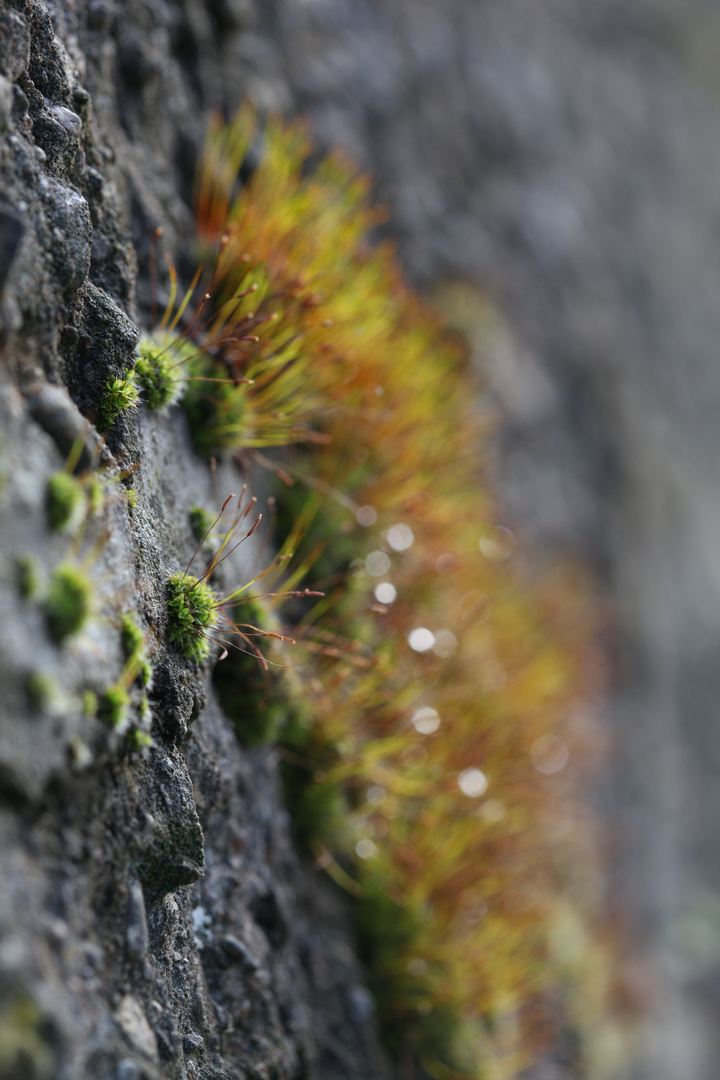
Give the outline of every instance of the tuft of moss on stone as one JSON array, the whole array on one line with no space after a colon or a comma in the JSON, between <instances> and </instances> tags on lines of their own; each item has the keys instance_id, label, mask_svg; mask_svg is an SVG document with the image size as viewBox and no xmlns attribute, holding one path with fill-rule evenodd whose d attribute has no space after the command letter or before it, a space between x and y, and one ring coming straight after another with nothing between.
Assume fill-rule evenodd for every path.
<instances>
[{"instance_id":1,"label":"tuft of moss on stone","mask_svg":"<svg viewBox=\"0 0 720 1080\"><path fill-rule=\"evenodd\" d=\"M86 689L83 694L82 703L83 716L94 718L97 714L98 708L98 698L96 693L90 689Z\"/></svg>"},{"instance_id":2,"label":"tuft of moss on stone","mask_svg":"<svg viewBox=\"0 0 720 1080\"><path fill-rule=\"evenodd\" d=\"M156 341L151 338L143 338L138 345L139 356L136 362L135 371L138 383L143 393L143 399L149 408L159 411L179 400L185 388L185 384L180 365L183 359L178 356L171 342L160 339Z\"/></svg>"},{"instance_id":3,"label":"tuft of moss on stone","mask_svg":"<svg viewBox=\"0 0 720 1080\"><path fill-rule=\"evenodd\" d=\"M129 613L125 613L122 617L121 622L121 640L126 659L129 659L142 651L145 643L145 636L142 629L133 615Z\"/></svg>"},{"instance_id":4,"label":"tuft of moss on stone","mask_svg":"<svg viewBox=\"0 0 720 1080\"><path fill-rule=\"evenodd\" d=\"M16 562L18 591L23 598L29 600L35 599L40 595L42 578L40 564L36 557L29 555L17 557Z\"/></svg>"},{"instance_id":5,"label":"tuft of moss on stone","mask_svg":"<svg viewBox=\"0 0 720 1080\"><path fill-rule=\"evenodd\" d=\"M136 408L139 398L139 390L137 385L134 371L130 368L124 377L116 377L109 380L106 384L105 393L99 405L99 416L98 425L100 430L107 431L124 411Z\"/></svg>"},{"instance_id":6,"label":"tuft of moss on stone","mask_svg":"<svg viewBox=\"0 0 720 1080\"><path fill-rule=\"evenodd\" d=\"M213 525L214 517L209 511L200 506L192 506L189 511L190 522L193 533L198 542L203 541Z\"/></svg>"},{"instance_id":7,"label":"tuft of moss on stone","mask_svg":"<svg viewBox=\"0 0 720 1080\"><path fill-rule=\"evenodd\" d=\"M0 1007L0 1075L5 1080L20 1077L35 1080L50 1080L58 1075L59 1065L51 1039L51 1030L37 1002L18 988L5 995Z\"/></svg>"},{"instance_id":8,"label":"tuft of moss on stone","mask_svg":"<svg viewBox=\"0 0 720 1080\"><path fill-rule=\"evenodd\" d=\"M191 382L183 399L182 406L186 414L194 447L201 456L206 457L245 445L249 427L247 391L245 385L236 385L228 379L227 369L219 362L204 354L193 361L192 368L195 381Z\"/></svg>"},{"instance_id":9,"label":"tuft of moss on stone","mask_svg":"<svg viewBox=\"0 0 720 1080\"><path fill-rule=\"evenodd\" d=\"M128 747L132 750L136 751L140 751L149 747L152 745L152 738L148 733L133 727L128 733L126 737Z\"/></svg>"},{"instance_id":10,"label":"tuft of moss on stone","mask_svg":"<svg viewBox=\"0 0 720 1080\"><path fill-rule=\"evenodd\" d=\"M148 688L152 680L153 672L153 668L150 662L146 658L140 659L138 673L136 680L141 687Z\"/></svg>"},{"instance_id":11,"label":"tuft of moss on stone","mask_svg":"<svg viewBox=\"0 0 720 1080\"><path fill-rule=\"evenodd\" d=\"M124 613L121 620L121 641L125 657L137 683L144 688L148 687L152 679L153 669L145 654L145 648L146 640L144 632L133 615L129 613Z\"/></svg>"},{"instance_id":12,"label":"tuft of moss on stone","mask_svg":"<svg viewBox=\"0 0 720 1080\"><path fill-rule=\"evenodd\" d=\"M87 495L90 514L94 516L98 515L101 511L104 505L105 495L102 483L97 476L90 476L86 481L85 488Z\"/></svg>"},{"instance_id":13,"label":"tuft of moss on stone","mask_svg":"<svg viewBox=\"0 0 720 1080\"><path fill-rule=\"evenodd\" d=\"M86 501L86 497L81 482L67 472L61 471L52 475L48 480L46 492L46 508L48 520L51 528L56 531L64 530L69 531L77 522L82 513Z\"/></svg>"},{"instance_id":14,"label":"tuft of moss on stone","mask_svg":"<svg viewBox=\"0 0 720 1080\"><path fill-rule=\"evenodd\" d=\"M127 498L127 504L129 509L132 510L136 507L137 503L137 494L136 490L131 488L127 490L126 496Z\"/></svg>"},{"instance_id":15,"label":"tuft of moss on stone","mask_svg":"<svg viewBox=\"0 0 720 1080\"><path fill-rule=\"evenodd\" d=\"M43 712L47 712L51 710L54 703L58 701L58 689L57 684L51 676L41 671L33 671L27 677L25 683L26 696L31 707Z\"/></svg>"},{"instance_id":16,"label":"tuft of moss on stone","mask_svg":"<svg viewBox=\"0 0 720 1080\"><path fill-rule=\"evenodd\" d=\"M90 613L93 595L93 589L91 581L79 567L66 563L58 566L53 573L48 594L43 605L50 634L57 643L61 643L81 630Z\"/></svg>"},{"instance_id":17,"label":"tuft of moss on stone","mask_svg":"<svg viewBox=\"0 0 720 1080\"><path fill-rule=\"evenodd\" d=\"M209 652L209 642L206 631L215 624L217 610L217 602L210 586L191 575L177 573L170 577L167 584L168 596L168 635L170 640L186 658L199 661L205 659Z\"/></svg>"},{"instance_id":18,"label":"tuft of moss on stone","mask_svg":"<svg viewBox=\"0 0 720 1080\"><path fill-rule=\"evenodd\" d=\"M113 728L121 728L125 723L130 705L130 697L125 688L118 684L114 684L106 689L100 697L98 703L98 718Z\"/></svg>"}]
</instances>

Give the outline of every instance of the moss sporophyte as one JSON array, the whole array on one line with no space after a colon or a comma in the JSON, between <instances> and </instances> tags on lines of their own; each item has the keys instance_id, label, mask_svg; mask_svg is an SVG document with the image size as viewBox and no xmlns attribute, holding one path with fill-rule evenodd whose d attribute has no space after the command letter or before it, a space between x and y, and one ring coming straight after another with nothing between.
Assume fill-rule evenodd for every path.
<instances>
[{"instance_id":1,"label":"moss sporophyte","mask_svg":"<svg viewBox=\"0 0 720 1080\"><path fill-rule=\"evenodd\" d=\"M181 400L191 388L189 384L201 384L193 394L195 408L206 392L216 391L226 398L228 392L225 387L236 389L241 385L249 385L253 380L234 376L228 367L209 357L216 357L230 341L240 340L235 330L229 337L217 313L203 319L206 307L211 298L209 293L202 294L182 329L178 329L195 292L202 270L198 270L191 284L176 309L178 290L177 274L171 261L166 255L171 283L169 300L159 326L139 342L135 374L146 405L152 410L159 411ZM156 230L151 243L151 270L155 289L155 248L162 230ZM203 387L209 383L218 385L213 388Z\"/></svg>"},{"instance_id":2,"label":"moss sporophyte","mask_svg":"<svg viewBox=\"0 0 720 1080\"><path fill-rule=\"evenodd\" d=\"M574 899L595 862L569 778L561 793L534 763L548 733L562 742L564 720L592 695L595 659L586 589L564 574L528 584L509 558L480 541L500 515L481 466L485 436L478 419L477 394L466 349L407 288L391 246L367 242L384 215L371 204L371 183L337 155L320 163L305 129L270 120L264 125L262 157L243 184L237 180L260 127L251 108L244 108L230 124L214 123L200 167L196 209L198 232L209 274L210 320L195 318L186 332L199 351L185 369L206 382L189 383L183 402L196 447L204 454L239 450L258 460L258 447L305 442L281 463L294 477L305 476L319 505L295 558L333 590L301 623L298 638L314 633L301 696L308 711L291 742L284 731L284 765L294 764L295 813L327 872L353 879L367 899L361 928L386 1032L411 1072L418 1058L433 1077L521 1076L537 1045L538 1016L558 1015L564 977L552 947L558 922L571 913L598 954L595 913ZM224 618L237 619L237 603L216 597L211 627L193 626L192 598L210 573L189 579L189 567L178 586L178 641L209 643ZM338 628L367 647L363 655L336 648ZM234 622L239 646L252 653L253 630ZM608 1015L602 989L587 992L600 1015ZM575 1006L557 1021L578 1031ZM606 985L588 966L584 987ZM577 890L563 888L571 865Z\"/></svg>"},{"instance_id":3,"label":"moss sporophyte","mask_svg":"<svg viewBox=\"0 0 720 1080\"><path fill-rule=\"evenodd\" d=\"M208 581L217 568L256 532L262 519L261 513L246 531L244 524L257 501L254 497L244 506L244 499L247 489L245 484L239 497L234 517L208 567L199 578L189 573L193 562L235 495L230 495L200 541L185 571L171 575L167 583L168 638L182 655L191 660L202 661L209 655L211 642L217 642L222 648L221 660L226 656L228 647L253 654L264 667L267 663L254 638L271 638L293 643L292 639L274 631L239 621L235 614L239 605L256 602L258 597L245 597L243 593L276 569L288 556L278 556L271 565L226 595L218 598ZM305 589L271 594L276 598L319 596L324 594ZM243 532L239 539L235 539L237 532Z\"/></svg>"}]
</instances>

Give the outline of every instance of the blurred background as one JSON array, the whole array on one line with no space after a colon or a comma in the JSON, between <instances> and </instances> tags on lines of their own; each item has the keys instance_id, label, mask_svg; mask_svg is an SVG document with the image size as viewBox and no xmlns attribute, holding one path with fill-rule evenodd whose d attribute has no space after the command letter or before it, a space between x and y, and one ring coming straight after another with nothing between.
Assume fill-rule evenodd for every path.
<instances>
[{"instance_id":1,"label":"blurred background","mask_svg":"<svg viewBox=\"0 0 720 1080\"><path fill-rule=\"evenodd\" d=\"M242 0L215 0L217 20L243 24L239 83L225 92L251 95L264 107L309 115L321 145L342 145L378 178L378 196L388 204L407 272L469 332L491 404L500 417L494 465L510 524L545 554L590 561L604 602L611 671L605 714L609 753L605 787L596 795L605 820L614 906L649 963L638 963L630 996L649 1010L639 1058L626 1072L634 1080L716 1080L720 1075L720 310L720 6L706 0L267 0L252 11ZM541 1077L565 1076L556 1062Z\"/></svg>"}]
</instances>

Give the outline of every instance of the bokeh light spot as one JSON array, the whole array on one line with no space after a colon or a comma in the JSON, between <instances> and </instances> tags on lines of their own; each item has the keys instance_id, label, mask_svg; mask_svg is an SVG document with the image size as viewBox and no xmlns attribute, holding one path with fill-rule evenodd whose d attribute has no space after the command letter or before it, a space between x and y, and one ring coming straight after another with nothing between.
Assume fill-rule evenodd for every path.
<instances>
[{"instance_id":1,"label":"bokeh light spot","mask_svg":"<svg viewBox=\"0 0 720 1080\"><path fill-rule=\"evenodd\" d=\"M456 651L458 643L456 636L450 631L446 629L441 629L435 635L435 642L433 648L434 653L441 658L448 658Z\"/></svg>"},{"instance_id":2,"label":"bokeh light spot","mask_svg":"<svg viewBox=\"0 0 720 1080\"><path fill-rule=\"evenodd\" d=\"M539 737L533 744L530 751L534 767L537 771L546 775L551 775L563 769L569 758L569 752L565 743L557 736L550 734Z\"/></svg>"},{"instance_id":3,"label":"bokeh light spot","mask_svg":"<svg viewBox=\"0 0 720 1080\"><path fill-rule=\"evenodd\" d=\"M408 643L413 650L420 653L428 652L432 649L435 643L435 636L429 629L422 627L418 627L411 631L408 637Z\"/></svg>"},{"instance_id":4,"label":"bokeh light spot","mask_svg":"<svg viewBox=\"0 0 720 1080\"><path fill-rule=\"evenodd\" d=\"M377 522L378 516L377 511L370 505L364 505L359 508L356 513L356 520L361 526L368 527L372 526Z\"/></svg>"},{"instance_id":5,"label":"bokeh light spot","mask_svg":"<svg viewBox=\"0 0 720 1080\"><path fill-rule=\"evenodd\" d=\"M387 574L390 569L391 564L389 556L385 552L377 550L370 553L365 560L365 565L367 572L373 576L379 577Z\"/></svg>"},{"instance_id":6,"label":"bokeh light spot","mask_svg":"<svg viewBox=\"0 0 720 1080\"><path fill-rule=\"evenodd\" d=\"M494 561L502 561L510 556L515 546L515 540L512 532L507 528L499 526L486 529L479 541L480 550L485 557Z\"/></svg>"},{"instance_id":7,"label":"bokeh light spot","mask_svg":"<svg viewBox=\"0 0 720 1080\"><path fill-rule=\"evenodd\" d=\"M479 769L475 767L471 767L462 771L458 777L458 784L462 792L469 797L473 798L477 798L484 794L488 786L488 780L484 773Z\"/></svg>"},{"instance_id":8,"label":"bokeh light spot","mask_svg":"<svg viewBox=\"0 0 720 1080\"><path fill-rule=\"evenodd\" d=\"M401 552L408 550L412 545L414 541L414 535L410 527L404 524L399 524L392 527L387 531L386 536L387 543L394 551Z\"/></svg>"},{"instance_id":9,"label":"bokeh light spot","mask_svg":"<svg viewBox=\"0 0 720 1080\"><path fill-rule=\"evenodd\" d=\"M397 596L397 589L389 582L382 582L375 587L374 594L376 600L380 603L388 605L394 602Z\"/></svg>"},{"instance_id":10,"label":"bokeh light spot","mask_svg":"<svg viewBox=\"0 0 720 1080\"><path fill-rule=\"evenodd\" d=\"M429 706L425 706L417 709L412 715L411 721L417 731L421 734L426 735L433 734L440 726L441 721L439 715L435 709Z\"/></svg>"}]
</instances>

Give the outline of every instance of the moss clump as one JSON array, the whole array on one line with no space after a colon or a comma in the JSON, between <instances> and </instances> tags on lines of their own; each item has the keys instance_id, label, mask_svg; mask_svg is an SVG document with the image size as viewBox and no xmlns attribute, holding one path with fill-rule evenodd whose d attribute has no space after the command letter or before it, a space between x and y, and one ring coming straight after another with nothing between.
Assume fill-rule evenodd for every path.
<instances>
[{"instance_id":1,"label":"moss clump","mask_svg":"<svg viewBox=\"0 0 720 1080\"><path fill-rule=\"evenodd\" d=\"M98 703L98 718L113 728L121 728L126 720L131 701L128 692L118 683L107 688L100 697Z\"/></svg>"},{"instance_id":2,"label":"moss clump","mask_svg":"<svg viewBox=\"0 0 720 1080\"><path fill-rule=\"evenodd\" d=\"M152 745L152 739L149 734L136 728L132 728L128 733L126 738L129 749L136 751L140 751L149 747Z\"/></svg>"},{"instance_id":3,"label":"moss clump","mask_svg":"<svg viewBox=\"0 0 720 1080\"><path fill-rule=\"evenodd\" d=\"M42 578L39 561L34 556L28 555L26 556L19 556L16 560L18 591L23 598L29 600L35 599L40 595Z\"/></svg>"},{"instance_id":4,"label":"moss clump","mask_svg":"<svg viewBox=\"0 0 720 1080\"><path fill-rule=\"evenodd\" d=\"M89 476L86 481L85 486L90 514L94 516L98 515L103 508L105 495L102 483L97 476Z\"/></svg>"},{"instance_id":5,"label":"moss clump","mask_svg":"<svg viewBox=\"0 0 720 1080\"><path fill-rule=\"evenodd\" d=\"M35 1001L18 991L15 996L3 1002L0 1008L0 1076L5 1080L20 1077L36 1080L50 1080L58 1074L59 1063L50 1040L51 1029Z\"/></svg>"},{"instance_id":6,"label":"moss clump","mask_svg":"<svg viewBox=\"0 0 720 1080\"><path fill-rule=\"evenodd\" d=\"M86 499L82 484L72 475L64 471L60 471L51 476L48 481L46 492L46 508L48 520L51 528L56 531L70 531L81 516L86 503Z\"/></svg>"},{"instance_id":7,"label":"moss clump","mask_svg":"<svg viewBox=\"0 0 720 1080\"><path fill-rule=\"evenodd\" d=\"M262 636L256 633L275 629L272 614L261 602L249 596L236 604L232 613L232 621L247 638L237 640L238 650L233 649L228 657L213 670L213 685L223 710L232 723L239 740L245 745L250 747L276 740L294 705L285 671L265 670L260 657L252 652L255 642L260 650L264 644Z\"/></svg>"},{"instance_id":8,"label":"moss clump","mask_svg":"<svg viewBox=\"0 0 720 1080\"><path fill-rule=\"evenodd\" d=\"M345 793L337 781L319 781L316 775L292 765L283 767L283 785L286 802L290 809L294 833L301 845L311 850L314 841L319 837L328 838L334 834L341 835L346 828L349 808Z\"/></svg>"},{"instance_id":9,"label":"moss clump","mask_svg":"<svg viewBox=\"0 0 720 1080\"><path fill-rule=\"evenodd\" d=\"M126 495L128 508L131 510L135 509L137 502L137 494L136 490L131 488L132 489L128 489Z\"/></svg>"},{"instance_id":10,"label":"moss clump","mask_svg":"<svg viewBox=\"0 0 720 1080\"><path fill-rule=\"evenodd\" d=\"M48 594L43 605L50 633L56 643L61 643L81 630L90 613L93 595L92 583L85 573L78 567L68 564L60 564L53 573Z\"/></svg>"},{"instance_id":11,"label":"moss clump","mask_svg":"<svg viewBox=\"0 0 720 1080\"><path fill-rule=\"evenodd\" d=\"M83 715L87 717L94 717L97 715L98 707L98 698L96 693L90 689L86 689L83 694L82 701L82 707Z\"/></svg>"},{"instance_id":12,"label":"moss clump","mask_svg":"<svg viewBox=\"0 0 720 1080\"><path fill-rule=\"evenodd\" d=\"M146 688L149 686L152 680L153 672L153 668L149 661L145 658L139 660L138 674L136 680L141 687Z\"/></svg>"},{"instance_id":13,"label":"moss clump","mask_svg":"<svg viewBox=\"0 0 720 1080\"><path fill-rule=\"evenodd\" d=\"M121 640L126 659L130 659L138 653L142 652L145 642L145 636L143 631L132 614L127 613L122 616L121 625Z\"/></svg>"},{"instance_id":14,"label":"moss clump","mask_svg":"<svg viewBox=\"0 0 720 1080\"><path fill-rule=\"evenodd\" d=\"M136 384L135 372L130 368L124 378L118 377L108 380L104 396L100 404L98 425L100 430L107 431L124 411L136 408L139 398L139 390Z\"/></svg>"},{"instance_id":15,"label":"moss clump","mask_svg":"<svg viewBox=\"0 0 720 1080\"><path fill-rule=\"evenodd\" d=\"M228 377L227 367L203 354L192 365L195 381L189 385L182 404L187 417L194 446L199 455L206 457L231 449L235 449L245 444L244 436L248 428L248 404L246 386L234 384Z\"/></svg>"},{"instance_id":16,"label":"moss clump","mask_svg":"<svg viewBox=\"0 0 720 1080\"><path fill-rule=\"evenodd\" d=\"M150 338L141 339L138 347L139 353L135 369L137 381L143 393L143 399L150 409L161 410L178 401L182 395L185 385L180 366L182 359L178 357L171 342L162 340L156 341Z\"/></svg>"},{"instance_id":17,"label":"moss clump","mask_svg":"<svg viewBox=\"0 0 720 1080\"><path fill-rule=\"evenodd\" d=\"M153 669L145 654L145 648L146 640L144 632L133 615L126 612L122 617L121 624L121 641L130 672L141 687L148 687L152 679Z\"/></svg>"},{"instance_id":18,"label":"moss clump","mask_svg":"<svg viewBox=\"0 0 720 1080\"><path fill-rule=\"evenodd\" d=\"M199 506L192 506L189 511L190 522L193 533L198 542L201 542L208 534L214 522L214 516L204 508Z\"/></svg>"},{"instance_id":19,"label":"moss clump","mask_svg":"<svg viewBox=\"0 0 720 1080\"><path fill-rule=\"evenodd\" d=\"M205 659L209 653L209 642L206 631L215 624L217 613L217 602L211 589L207 584L191 575L178 573L171 576L168 582L168 634L170 640L186 658L199 661Z\"/></svg>"},{"instance_id":20,"label":"moss clump","mask_svg":"<svg viewBox=\"0 0 720 1080\"><path fill-rule=\"evenodd\" d=\"M42 712L49 712L58 701L59 694L57 684L51 676L41 671L34 671L28 675L25 684L25 689L29 704L34 708Z\"/></svg>"}]
</instances>

